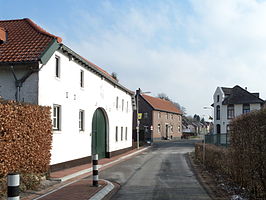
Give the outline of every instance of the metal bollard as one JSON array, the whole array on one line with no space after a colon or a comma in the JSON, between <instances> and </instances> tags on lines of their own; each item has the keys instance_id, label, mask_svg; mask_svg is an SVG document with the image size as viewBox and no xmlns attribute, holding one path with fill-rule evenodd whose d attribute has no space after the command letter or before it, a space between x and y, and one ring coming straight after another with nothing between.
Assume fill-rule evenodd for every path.
<instances>
[{"instance_id":1,"label":"metal bollard","mask_svg":"<svg viewBox=\"0 0 266 200\"><path fill-rule=\"evenodd\" d=\"M20 199L19 192L20 178L19 174L15 173L11 173L9 174L8 175L8 189L7 194L8 200L18 200Z\"/></svg>"},{"instance_id":2,"label":"metal bollard","mask_svg":"<svg viewBox=\"0 0 266 200\"><path fill-rule=\"evenodd\" d=\"M94 187L98 187L98 179L99 181L98 172L98 154L94 154L93 157L93 185Z\"/></svg>"}]
</instances>

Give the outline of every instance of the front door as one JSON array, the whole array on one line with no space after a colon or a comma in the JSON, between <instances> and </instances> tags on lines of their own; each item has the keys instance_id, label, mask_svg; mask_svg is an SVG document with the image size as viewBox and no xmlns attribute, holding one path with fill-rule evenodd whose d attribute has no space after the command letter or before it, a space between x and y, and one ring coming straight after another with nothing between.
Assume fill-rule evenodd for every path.
<instances>
[{"instance_id":1,"label":"front door","mask_svg":"<svg viewBox=\"0 0 266 200\"><path fill-rule=\"evenodd\" d=\"M102 110L98 108L95 112L93 116L92 127L92 154L98 154L99 158L100 159L106 157L106 120L104 114Z\"/></svg>"}]
</instances>

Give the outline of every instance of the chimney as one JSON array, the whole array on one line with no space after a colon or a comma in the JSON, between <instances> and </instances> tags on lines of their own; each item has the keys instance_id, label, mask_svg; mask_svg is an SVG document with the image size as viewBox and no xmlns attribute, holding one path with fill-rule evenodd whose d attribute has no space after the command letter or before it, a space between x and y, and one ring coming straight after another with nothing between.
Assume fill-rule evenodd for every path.
<instances>
[{"instance_id":1,"label":"chimney","mask_svg":"<svg viewBox=\"0 0 266 200\"><path fill-rule=\"evenodd\" d=\"M245 87L245 90L247 90L247 87Z\"/></svg>"},{"instance_id":2,"label":"chimney","mask_svg":"<svg viewBox=\"0 0 266 200\"><path fill-rule=\"evenodd\" d=\"M7 41L7 33L4 28L1 28L0 26L0 44L1 44Z\"/></svg>"}]
</instances>

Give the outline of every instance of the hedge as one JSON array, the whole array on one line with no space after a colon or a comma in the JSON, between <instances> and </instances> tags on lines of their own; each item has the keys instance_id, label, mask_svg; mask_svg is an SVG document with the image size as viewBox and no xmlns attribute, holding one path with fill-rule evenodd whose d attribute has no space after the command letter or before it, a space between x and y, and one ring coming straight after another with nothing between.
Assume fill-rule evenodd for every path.
<instances>
[{"instance_id":1,"label":"hedge","mask_svg":"<svg viewBox=\"0 0 266 200\"><path fill-rule=\"evenodd\" d=\"M52 133L51 118L50 107L27 104L17 103L13 101L6 101L0 100L0 174L0 178L5 176L9 173L13 172L26 173L46 173L48 170L51 155L50 154L52 139Z\"/></svg>"},{"instance_id":2,"label":"hedge","mask_svg":"<svg viewBox=\"0 0 266 200\"><path fill-rule=\"evenodd\" d=\"M245 188L249 193L251 199L266 199L266 109L264 109L239 116L232 121L230 125L230 147L228 148L219 147L212 145L206 144L206 152L205 163L206 167L223 174L240 186ZM203 144L196 144L195 150L195 154L198 159L202 161L202 152Z\"/></svg>"}]
</instances>

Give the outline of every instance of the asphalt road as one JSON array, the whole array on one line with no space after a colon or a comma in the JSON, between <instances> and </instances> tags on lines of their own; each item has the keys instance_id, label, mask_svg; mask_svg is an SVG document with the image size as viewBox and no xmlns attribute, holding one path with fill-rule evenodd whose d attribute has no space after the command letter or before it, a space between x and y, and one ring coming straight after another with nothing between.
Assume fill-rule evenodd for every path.
<instances>
[{"instance_id":1,"label":"asphalt road","mask_svg":"<svg viewBox=\"0 0 266 200\"><path fill-rule=\"evenodd\" d=\"M194 141L186 140L180 141L164 141L159 143L155 143L149 150L136 156L131 159L114 166L105 170L100 173L100 178L101 178L119 183L121 186L120 190L114 195L112 199L131 200L151 199L162 200L176 199L181 200L209 200L211 199L204 190L195 177L187 162L186 153L194 150Z\"/></svg>"}]
</instances>

